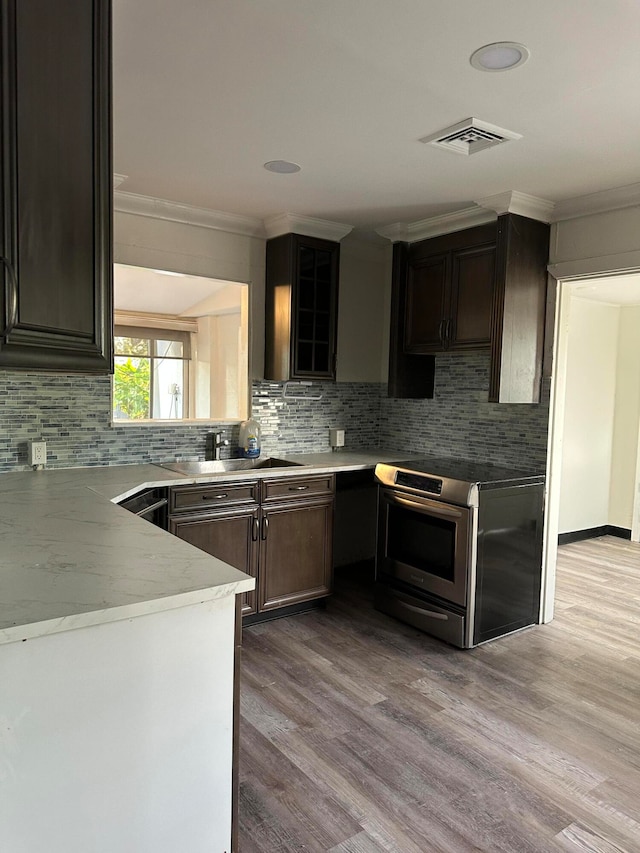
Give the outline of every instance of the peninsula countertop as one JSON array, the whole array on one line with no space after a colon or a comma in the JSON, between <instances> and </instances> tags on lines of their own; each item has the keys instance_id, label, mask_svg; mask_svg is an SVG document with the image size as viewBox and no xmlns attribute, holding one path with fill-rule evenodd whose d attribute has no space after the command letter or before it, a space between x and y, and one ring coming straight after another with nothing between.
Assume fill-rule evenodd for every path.
<instances>
[{"instance_id":1,"label":"peninsula countertop","mask_svg":"<svg viewBox=\"0 0 640 853\"><path fill-rule=\"evenodd\" d=\"M406 459L406 453L375 452L359 453L342 451L337 453L287 454L283 457L299 464L289 468L234 472L202 476L186 476L166 469L157 464L57 469L29 472L13 472L0 474L0 644L144 615L248 591L254 587L255 579L124 510L115 503L146 487L271 477L282 477L373 468L377 462Z\"/></svg>"}]
</instances>

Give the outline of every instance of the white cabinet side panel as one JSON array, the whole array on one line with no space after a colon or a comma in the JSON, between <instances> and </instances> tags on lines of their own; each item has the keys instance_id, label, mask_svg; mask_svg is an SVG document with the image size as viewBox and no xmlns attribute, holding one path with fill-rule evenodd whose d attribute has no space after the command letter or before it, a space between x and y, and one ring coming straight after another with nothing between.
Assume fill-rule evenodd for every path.
<instances>
[{"instance_id":1,"label":"white cabinet side panel","mask_svg":"<svg viewBox=\"0 0 640 853\"><path fill-rule=\"evenodd\" d=\"M230 850L234 596L216 601L2 646L0 652L0 835L2 848L13 853L115 853L176 853L220 853Z\"/></svg>"}]
</instances>

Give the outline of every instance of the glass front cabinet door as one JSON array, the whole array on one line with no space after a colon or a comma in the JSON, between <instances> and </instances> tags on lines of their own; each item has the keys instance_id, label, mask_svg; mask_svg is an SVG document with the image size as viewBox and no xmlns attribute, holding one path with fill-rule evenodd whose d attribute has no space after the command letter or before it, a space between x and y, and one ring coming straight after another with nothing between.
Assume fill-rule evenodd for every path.
<instances>
[{"instance_id":1,"label":"glass front cabinet door","mask_svg":"<svg viewBox=\"0 0 640 853\"><path fill-rule=\"evenodd\" d=\"M295 234L287 234L267 241L266 278L266 341L265 378L278 381L324 379L335 380L339 249L339 243Z\"/></svg>"}]
</instances>

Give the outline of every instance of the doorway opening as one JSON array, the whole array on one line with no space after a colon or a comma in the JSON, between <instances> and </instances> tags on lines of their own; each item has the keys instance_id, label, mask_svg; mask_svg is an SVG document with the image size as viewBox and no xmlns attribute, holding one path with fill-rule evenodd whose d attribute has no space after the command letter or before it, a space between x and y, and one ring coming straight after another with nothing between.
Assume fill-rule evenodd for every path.
<instances>
[{"instance_id":1,"label":"doorway opening","mask_svg":"<svg viewBox=\"0 0 640 853\"><path fill-rule=\"evenodd\" d=\"M640 536L640 271L602 276L558 281L554 346L554 366L551 393L547 471L548 489L545 546L545 579L541 621L552 619L558 539L568 541L609 532L639 542Z\"/></svg>"}]
</instances>

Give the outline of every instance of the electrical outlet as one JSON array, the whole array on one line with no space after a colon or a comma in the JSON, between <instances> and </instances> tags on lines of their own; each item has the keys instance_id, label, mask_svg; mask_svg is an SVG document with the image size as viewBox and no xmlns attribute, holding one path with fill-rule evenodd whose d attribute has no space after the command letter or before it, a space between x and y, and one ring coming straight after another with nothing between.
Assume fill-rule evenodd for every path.
<instances>
[{"instance_id":1,"label":"electrical outlet","mask_svg":"<svg viewBox=\"0 0 640 853\"><path fill-rule=\"evenodd\" d=\"M29 453L30 463L32 467L45 467L47 459L46 442L44 441L29 441Z\"/></svg>"}]
</instances>

